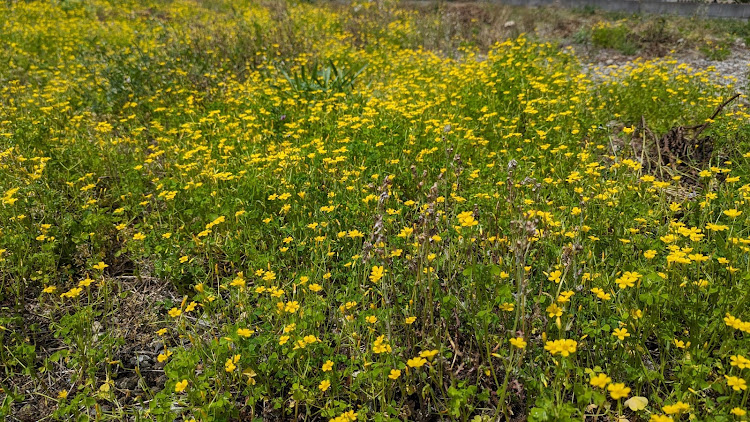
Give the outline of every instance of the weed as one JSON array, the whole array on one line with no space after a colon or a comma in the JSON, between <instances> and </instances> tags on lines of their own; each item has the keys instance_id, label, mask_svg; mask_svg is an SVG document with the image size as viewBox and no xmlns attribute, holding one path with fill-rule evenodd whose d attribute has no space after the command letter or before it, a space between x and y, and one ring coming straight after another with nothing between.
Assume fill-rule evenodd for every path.
<instances>
[{"instance_id":1,"label":"weed","mask_svg":"<svg viewBox=\"0 0 750 422\"><path fill-rule=\"evenodd\" d=\"M626 55L633 55L637 50L637 44L633 41L633 37L626 25L621 21L617 22L613 24L608 22L603 21L593 26L591 30L591 40L594 45L603 48L615 49Z\"/></svg>"},{"instance_id":2,"label":"weed","mask_svg":"<svg viewBox=\"0 0 750 422\"><path fill-rule=\"evenodd\" d=\"M365 71L367 65L361 66L358 70L337 67L331 59L326 66L319 68L318 62L314 62L309 70L304 65L299 67L299 69L287 70L281 67L279 70L293 91L308 97L317 93L321 93L326 95L351 92L354 87L355 80Z\"/></svg>"},{"instance_id":3,"label":"weed","mask_svg":"<svg viewBox=\"0 0 750 422\"><path fill-rule=\"evenodd\" d=\"M746 409L748 353L750 145L747 109L738 101L719 108L735 88L717 83L713 71L697 71L670 59L638 60L601 74L585 74L574 52L524 33L537 19L528 13L514 21L488 6L443 5L426 15L389 2L357 2L341 5L300 2L90 0L83 2L2 2L0 24L0 282L0 417L8 419L202 421L249 420L530 420L741 420ZM560 32L577 30L595 46L634 52L642 34L620 19L617 23L559 25ZM668 26L652 29L654 41L671 35Z\"/></svg>"},{"instance_id":4,"label":"weed","mask_svg":"<svg viewBox=\"0 0 750 422\"><path fill-rule=\"evenodd\" d=\"M731 53L730 47L730 43L727 41L719 41L707 40L699 49L709 60L718 61L722 61L727 59Z\"/></svg>"}]
</instances>

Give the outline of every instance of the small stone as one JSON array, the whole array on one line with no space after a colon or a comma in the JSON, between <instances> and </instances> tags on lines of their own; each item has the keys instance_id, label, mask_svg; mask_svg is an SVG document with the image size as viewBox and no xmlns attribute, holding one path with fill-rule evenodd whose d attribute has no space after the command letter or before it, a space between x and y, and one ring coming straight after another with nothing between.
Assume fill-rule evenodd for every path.
<instances>
[{"instance_id":1,"label":"small stone","mask_svg":"<svg viewBox=\"0 0 750 422\"><path fill-rule=\"evenodd\" d=\"M515 21L511 20L507 21L506 21L503 26L505 28L510 28L515 26L516 25Z\"/></svg>"},{"instance_id":2,"label":"small stone","mask_svg":"<svg viewBox=\"0 0 750 422\"><path fill-rule=\"evenodd\" d=\"M28 404L24 406L17 412L16 417L19 420L24 422L36 420L34 409L33 405Z\"/></svg>"},{"instance_id":3,"label":"small stone","mask_svg":"<svg viewBox=\"0 0 750 422\"><path fill-rule=\"evenodd\" d=\"M126 390L130 391L135 389L137 385L137 379L134 377L127 377L116 381L116 384L118 388L122 390Z\"/></svg>"},{"instance_id":4,"label":"small stone","mask_svg":"<svg viewBox=\"0 0 750 422\"><path fill-rule=\"evenodd\" d=\"M138 366L142 369L150 369L153 365L153 361L151 357L146 355L140 355L137 357L138 361Z\"/></svg>"},{"instance_id":5,"label":"small stone","mask_svg":"<svg viewBox=\"0 0 750 422\"><path fill-rule=\"evenodd\" d=\"M609 59L605 61L606 65L611 65L615 62L614 61L613 59Z\"/></svg>"}]
</instances>

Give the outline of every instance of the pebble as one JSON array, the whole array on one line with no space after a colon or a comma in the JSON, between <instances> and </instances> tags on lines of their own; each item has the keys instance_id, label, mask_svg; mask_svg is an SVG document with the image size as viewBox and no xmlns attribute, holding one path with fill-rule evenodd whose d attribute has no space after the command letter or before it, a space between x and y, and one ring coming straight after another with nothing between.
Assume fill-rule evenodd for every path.
<instances>
[{"instance_id":1,"label":"pebble","mask_svg":"<svg viewBox=\"0 0 750 422\"><path fill-rule=\"evenodd\" d=\"M732 48L730 56L725 60L720 61L714 60L710 60L697 53L678 54L672 57L679 63L683 63L688 65L696 71L703 71L713 67L717 82L725 84L734 84L737 91L744 94L748 93L750 66L750 50L737 46ZM607 58L601 57L599 60L582 65L583 72L590 74L596 73L607 74L621 67L632 64L635 58L621 57L614 58Z\"/></svg>"}]
</instances>

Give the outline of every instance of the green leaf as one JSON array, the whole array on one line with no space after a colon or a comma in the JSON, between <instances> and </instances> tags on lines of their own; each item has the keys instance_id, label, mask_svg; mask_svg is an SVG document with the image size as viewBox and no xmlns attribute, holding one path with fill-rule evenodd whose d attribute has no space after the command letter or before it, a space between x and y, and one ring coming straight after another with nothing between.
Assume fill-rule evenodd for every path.
<instances>
[{"instance_id":1,"label":"green leaf","mask_svg":"<svg viewBox=\"0 0 750 422\"><path fill-rule=\"evenodd\" d=\"M529 414L529 422L543 421L547 421L548 417L547 413L545 409L538 408L534 407L536 408L532 408Z\"/></svg>"}]
</instances>

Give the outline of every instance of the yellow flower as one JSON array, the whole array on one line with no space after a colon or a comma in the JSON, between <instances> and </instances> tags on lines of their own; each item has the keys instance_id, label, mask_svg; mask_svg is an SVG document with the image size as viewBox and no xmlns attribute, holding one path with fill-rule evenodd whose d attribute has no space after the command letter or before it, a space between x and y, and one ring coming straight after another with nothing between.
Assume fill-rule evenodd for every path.
<instances>
[{"instance_id":1,"label":"yellow flower","mask_svg":"<svg viewBox=\"0 0 750 422\"><path fill-rule=\"evenodd\" d=\"M665 405L662 409L666 414L670 415L690 411L690 405L679 401L672 405Z\"/></svg>"},{"instance_id":2,"label":"yellow flower","mask_svg":"<svg viewBox=\"0 0 750 422\"><path fill-rule=\"evenodd\" d=\"M99 270L103 270L109 266L103 262L99 262L93 266L94 269Z\"/></svg>"},{"instance_id":3,"label":"yellow flower","mask_svg":"<svg viewBox=\"0 0 750 422\"><path fill-rule=\"evenodd\" d=\"M390 374L389 372L388 378L395 380L399 378L401 374L401 370L395 369L391 369Z\"/></svg>"},{"instance_id":4,"label":"yellow flower","mask_svg":"<svg viewBox=\"0 0 750 422\"><path fill-rule=\"evenodd\" d=\"M420 352L419 356L427 359L430 361L440 352L437 350L431 350L429 351L424 351Z\"/></svg>"},{"instance_id":5,"label":"yellow flower","mask_svg":"<svg viewBox=\"0 0 750 422\"><path fill-rule=\"evenodd\" d=\"M82 291L82 288L78 287L74 288L72 288L67 292L63 293L60 295L61 297L74 298L78 297Z\"/></svg>"},{"instance_id":6,"label":"yellow flower","mask_svg":"<svg viewBox=\"0 0 750 422\"><path fill-rule=\"evenodd\" d=\"M391 352L392 348L385 339L385 335L381 335L374 341L373 346L373 352L377 354L385 353L387 352Z\"/></svg>"},{"instance_id":7,"label":"yellow flower","mask_svg":"<svg viewBox=\"0 0 750 422\"><path fill-rule=\"evenodd\" d=\"M654 250L648 250L644 252L644 257L648 259L653 259L656 255L656 251Z\"/></svg>"},{"instance_id":8,"label":"yellow flower","mask_svg":"<svg viewBox=\"0 0 750 422\"><path fill-rule=\"evenodd\" d=\"M558 317L562 315L563 311L563 309L558 306L558 305L554 303L550 305L546 308L549 317Z\"/></svg>"},{"instance_id":9,"label":"yellow flower","mask_svg":"<svg viewBox=\"0 0 750 422\"><path fill-rule=\"evenodd\" d=\"M731 412L732 414L738 416L742 416L746 415L747 412L745 410L738 407L736 407L731 410Z\"/></svg>"},{"instance_id":10,"label":"yellow flower","mask_svg":"<svg viewBox=\"0 0 750 422\"><path fill-rule=\"evenodd\" d=\"M549 351L553 356L559 354L564 357L568 356L572 353L576 352L577 348L577 343L575 340L565 339L549 341L545 342L545 350Z\"/></svg>"},{"instance_id":11,"label":"yellow flower","mask_svg":"<svg viewBox=\"0 0 750 422\"><path fill-rule=\"evenodd\" d=\"M600 373L600 374L591 377L590 382L590 384L596 387L603 389L605 388L607 384L611 383L612 379L604 373Z\"/></svg>"},{"instance_id":12,"label":"yellow flower","mask_svg":"<svg viewBox=\"0 0 750 422\"><path fill-rule=\"evenodd\" d=\"M182 392L187 388L188 384L188 380L184 379L181 381L176 383L175 388L175 392Z\"/></svg>"},{"instance_id":13,"label":"yellow flower","mask_svg":"<svg viewBox=\"0 0 750 422\"><path fill-rule=\"evenodd\" d=\"M57 290L56 286L46 286L43 290L44 293L48 293L49 294L53 293Z\"/></svg>"},{"instance_id":14,"label":"yellow flower","mask_svg":"<svg viewBox=\"0 0 750 422\"><path fill-rule=\"evenodd\" d=\"M478 225L478 221L475 220L474 216L472 211L464 211L466 212L459 213L457 217L459 221L460 226L465 227L470 227Z\"/></svg>"},{"instance_id":15,"label":"yellow flower","mask_svg":"<svg viewBox=\"0 0 750 422\"><path fill-rule=\"evenodd\" d=\"M385 271L383 266L373 266L369 278L371 282L375 283L382 279L383 275L384 275Z\"/></svg>"},{"instance_id":16,"label":"yellow flower","mask_svg":"<svg viewBox=\"0 0 750 422\"><path fill-rule=\"evenodd\" d=\"M611 397L615 400L620 400L618 399L624 398L628 396L631 390L628 386L627 388L624 383L616 383L608 385L607 389L609 392Z\"/></svg>"},{"instance_id":17,"label":"yellow flower","mask_svg":"<svg viewBox=\"0 0 750 422\"><path fill-rule=\"evenodd\" d=\"M747 368L750 367L750 360L741 355L733 355L735 356L730 356L731 364L731 366L736 366L741 369Z\"/></svg>"},{"instance_id":18,"label":"yellow flower","mask_svg":"<svg viewBox=\"0 0 750 422\"><path fill-rule=\"evenodd\" d=\"M237 335L241 337L245 337L246 338L251 336L254 332L253 330L246 328L241 328L237 329Z\"/></svg>"},{"instance_id":19,"label":"yellow flower","mask_svg":"<svg viewBox=\"0 0 750 422\"><path fill-rule=\"evenodd\" d=\"M233 279L233 280L229 285L233 287L238 287L243 290L246 284L246 281L243 276L241 272L237 277Z\"/></svg>"},{"instance_id":20,"label":"yellow flower","mask_svg":"<svg viewBox=\"0 0 750 422\"><path fill-rule=\"evenodd\" d=\"M172 352L170 351L166 351L166 353L162 353L157 356L157 361L161 363L165 362L172 354Z\"/></svg>"},{"instance_id":21,"label":"yellow flower","mask_svg":"<svg viewBox=\"0 0 750 422\"><path fill-rule=\"evenodd\" d=\"M91 285L89 284L92 284L94 280L91 279L87 277L86 279L79 281L78 287L87 287Z\"/></svg>"},{"instance_id":22,"label":"yellow flower","mask_svg":"<svg viewBox=\"0 0 750 422\"><path fill-rule=\"evenodd\" d=\"M410 227L404 227L397 236L397 237L401 238L405 238L410 237L414 230Z\"/></svg>"},{"instance_id":23,"label":"yellow flower","mask_svg":"<svg viewBox=\"0 0 750 422\"><path fill-rule=\"evenodd\" d=\"M736 209L731 209L723 211L723 215L724 214L731 218L735 218L741 215L742 213L743 212Z\"/></svg>"},{"instance_id":24,"label":"yellow flower","mask_svg":"<svg viewBox=\"0 0 750 422\"><path fill-rule=\"evenodd\" d=\"M186 255L179 257L179 261L180 263L184 263L188 261L189 257Z\"/></svg>"},{"instance_id":25,"label":"yellow flower","mask_svg":"<svg viewBox=\"0 0 750 422\"><path fill-rule=\"evenodd\" d=\"M575 294L573 291L563 291L565 292L561 292L557 299L557 302L564 304L569 302L571 297Z\"/></svg>"},{"instance_id":26,"label":"yellow flower","mask_svg":"<svg viewBox=\"0 0 750 422\"><path fill-rule=\"evenodd\" d=\"M665 415L651 415L649 422L673 422L674 420L673 418Z\"/></svg>"},{"instance_id":27,"label":"yellow flower","mask_svg":"<svg viewBox=\"0 0 750 422\"><path fill-rule=\"evenodd\" d=\"M331 360L327 360L323 365L322 367L322 371L325 372L331 371L333 367L333 363Z\"/></svg>"},{"instance_id":28,"label":"yellow flower","mask_svg":"<svg viewBox=\"0 0 750 422\"><path fill-rule=\"evenodd\" d=\"M280 337L279 341L279 345L283 345L288 342L288 341L290 337L286 335L284 335Z\"/></svg>"},{"instance_id":29,"label":"yellow flower","mask_svg":"<svg viewBox=\"0 0 750 422\"><path fill-rule=\"evenodd\" d=\"M626 328L615 328L612 335L616 337L620 340L623 341L625 338L630 336Z\"/></svg>"},{"instance_id":30,"label":"yellow flower","mask_svg":"<svg viewBox=\"0 0 750 422\"><path fill-rule=\"evenodd\" d=\"M321 382L318 387L321 391L325 392L329 388L331 384L329 380L326 379L326 380L321 381Z\"/></svg>"},{"instance_id":31,"label":"yellow flower","mask_svg":"<svg viewBox=\"0 0 750 422\"><path fill-rule=\"evenodd\" d=\"M173 307L168 313L172 318L176 318L180 316L182 313L183 312L179 309L175 307Z\"/></svg>"},{"instance_id":32,"label":"yellow flower","mask_svg":"<svg viewBox=\"0 0 750 422\"><path fill-rule=\"evenodd\" d=\"M561 281L562 271L558 270L556 270L549 274L548 279L550 281L552 281L556 283L560 283Z\"/></svg>"},{"instance_id":33,"label":"yellow flower","mask_svg":"<svg viewBox=\"0 0 750 422\"><path fill-rule=\"evenodd\" d=\"M747 389L747 385L745 380L741 378L734 376L729 376L725 375L726 380L728 385L733 388L734 391L746 390Z\"/></svg>"},{"instance_id":34,"label":"yellow flower","mask_svg":"<svg viewBox=\"0 0 750 422\"><path fill-rule=\"evenodd\" d=\"M409 359L406 364L410 367L417 367L415 368L421 367L427 363L427 360L421 357L414 357L416 358Z\"/></svg>"},{"instance_id":35,"label":"yellow flower","mask_svg":"<svg viewBox=\"0 0 750 422\"><path fill-rule=\"evenodd\" d=\"M514 304L512 303L504 302L500 307L501 310L508 312L512 312L514 309Z\"/></svg>"},{"instance_id":36,"label":"yellow flower","mask_svg":"<svg viewBox=\"0 0 750 422\"><path fill-rule=\"evenodd\" d=\"M415 317L411 316L413 317L408 317L405 319L405 323L408 325L409 325L413 324L416 320L416 317Z\"/></svg>"},{"instance_id":37,"label":"yellow flower","mask_svg":"<svg viewBox=\"0 0 750 422\"><path fill-rule=\"evenodd\" d=\"M300 307L299 302L297 301L292 301L285 304L284 310L289 313L295 313Z\"/></svg>"},{"instance_id":38,"label":"yellow flower","mask_svg":"<svg viewBox=\"0 0 750 422\"><path fill-rule=\"evenodd\" d=\"M681 340L675 339L673 340L676 347L682 349L686 348L690 346L690 342L685 343L685 342Z\"/></svg>"},{"instance_id":39,"label":"yellow flower","mask_svg":"<svg viewBox=\"0 0 750 422\"><path fill-rule=\"evenodd\" d=\"M133 238L134 240L139 241L145 239L146 237L145 235L139 232L133 236Z\"/></svg>"},{"instance_id":40,"label":"yellow flower","mask_svg":"<svg viewBox=\"0 0 750 422\"><path fill-rule=\"evenodd\" d=\"M601 289L597 287L593 287L590 291L595 294L598 298L602 300L607 301L611 299L611 294L607 293L606 293Z\"/></svg>"},{"instance_id":41,"label":"yellow flower","mask_svg":"<svg viewBox=\"0 0 750 422\"><path fill-rule=\"evenodd\" d=\"M524 341L523 337L518 337L514 338L511 338L509 341L511 345L520 349L524 349L527 345L527 341Z\"/></svg>"},{"instance_id":42,"label":"yellow flower","mask_svg":"<svg viewBox=\"0 0 750 422\"><path fill-rule=\"evenodd\" d=\"M319 284L315 283L308 285L308 289L313 292L318 292L322 290L322 288Z\"/></svg>"},{"instance_id":43,"label":"yellow flower","mask_svg":"<svg viewBox=\"0 0 750 422\"><path fill-rule=\"evenodd\" d=\"M617 279L615 281L621 289L634 286L636 281L638 281L643 276L637 272L626 271Z\"/></svg>"}]
</instances>

